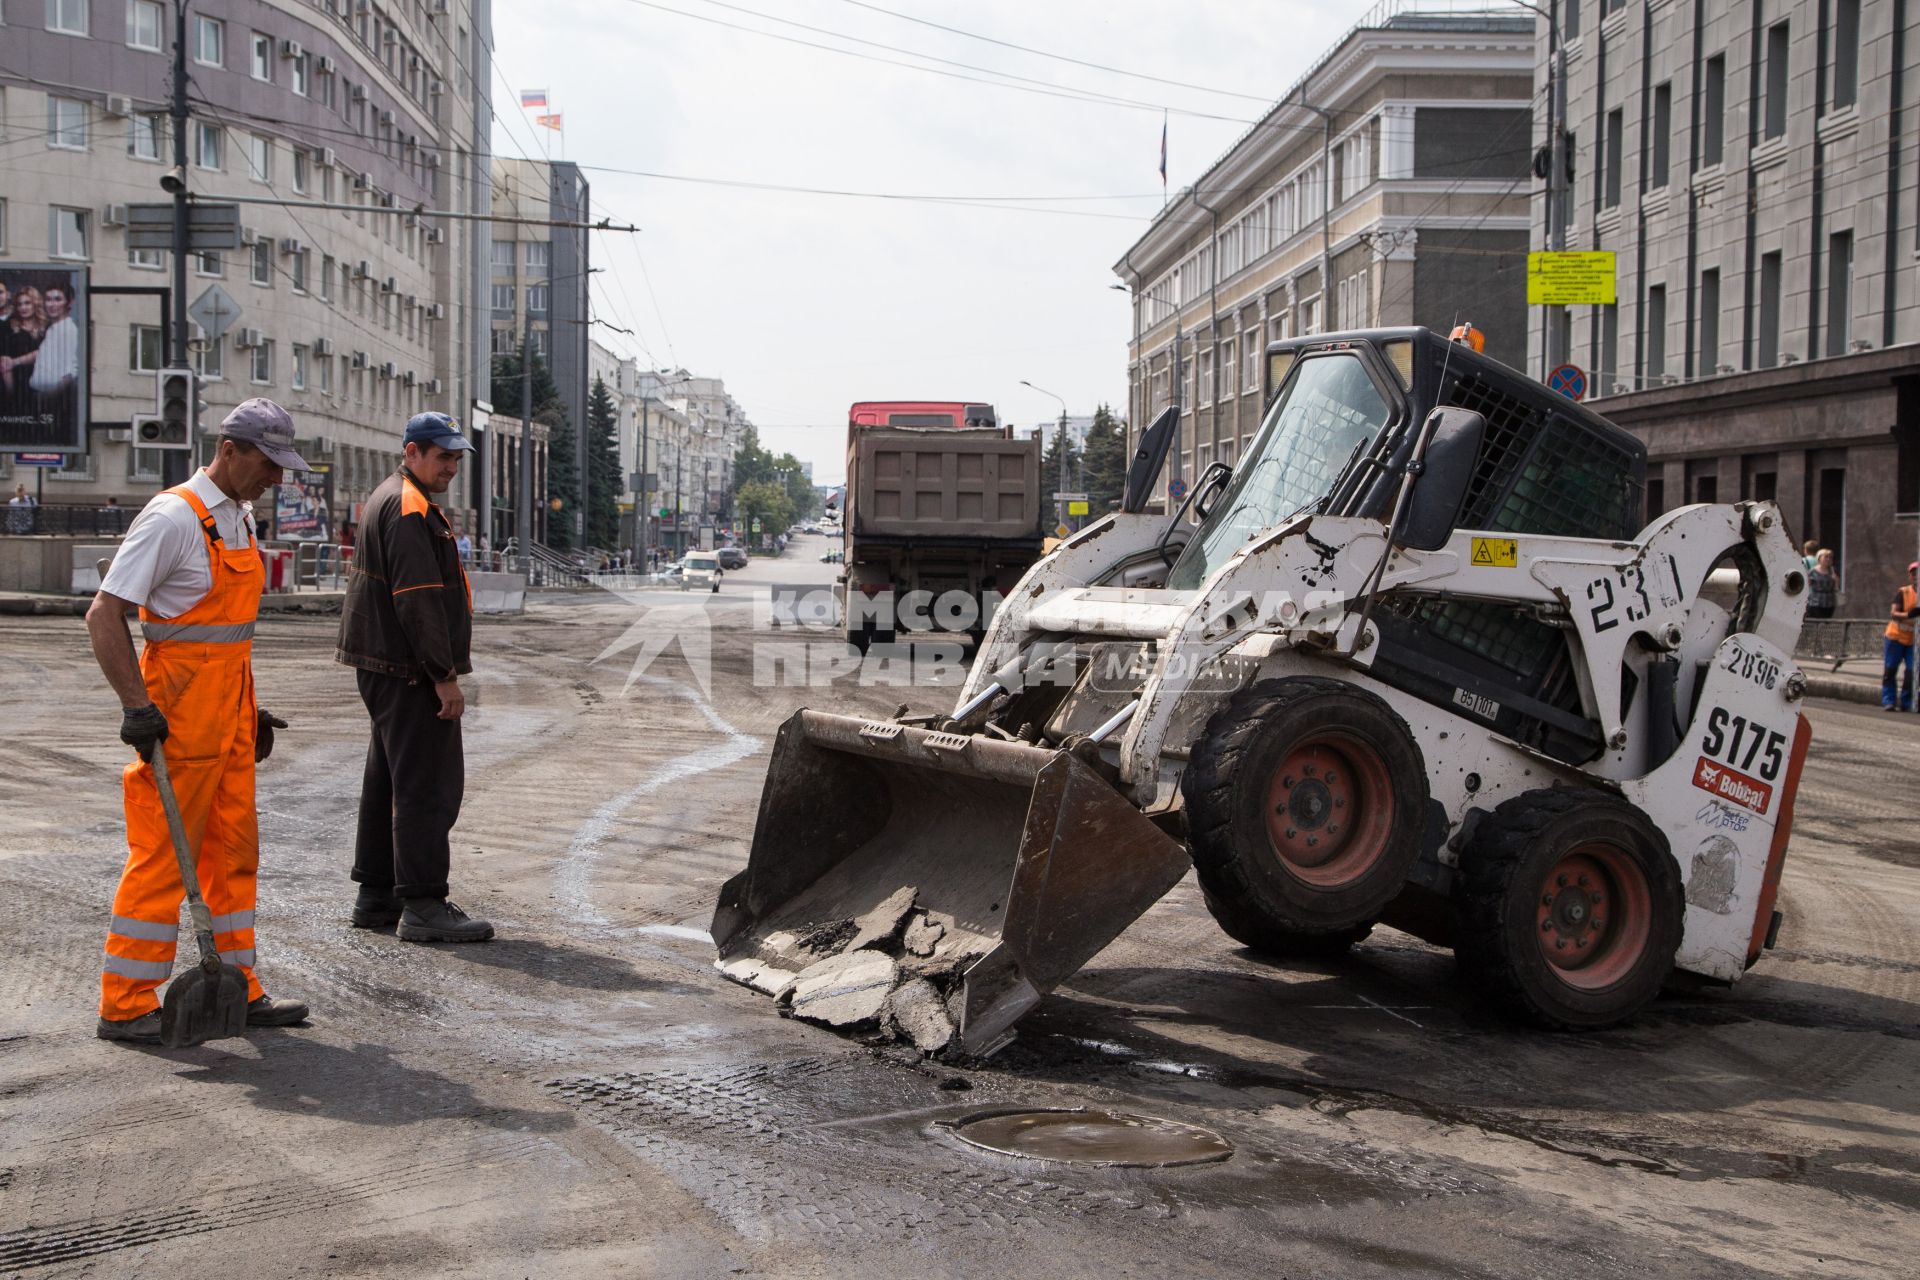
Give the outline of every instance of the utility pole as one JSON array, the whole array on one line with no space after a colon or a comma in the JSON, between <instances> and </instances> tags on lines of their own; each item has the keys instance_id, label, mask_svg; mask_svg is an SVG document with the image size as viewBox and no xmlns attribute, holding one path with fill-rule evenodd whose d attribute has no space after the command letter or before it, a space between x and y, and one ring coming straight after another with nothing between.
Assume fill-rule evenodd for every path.
<instances>
[{"instance_id":1,"label":"utility pole","mask_svg":"<svg viewBox=\"0 0 1920 1280\"><path fill-rule=\"evenodd\" d=\"M186 188L188 111L187 84L187 17L185 0L175 0L175 34L170 113L173 127L174 169L165 187L171 187L174 201L172 241L173 273L171 367L188 369L187 290L189 229L188 197ZM197 385L189 398L188 413L190 449L182 451L168 450L162 454L163 487L172 487L185 481L197 454L199 424Z\"/></svg>"},{"instance_id":2,"label":"utility pole","mask_svg":"<svg viewBox=\"0 0 1920 1280\"><path fill-rule=\"evenodd\" d=\"M589 399L589 328L582 326L578 340L578 363L580 420L576 433L576 447L578 462L579 511L576 518L576 547L583 549L587 546L587 536L590 488L589 437L590 426ZM579 233L581 247L582 319L591 325L590 275L590 233L582 229ZM590 184L581 182L577 214L583 223L588 221L590 205Z\"/></svg>"},{"instance_id":3,"label":"utility pole","mask_svg":"<svg viewBox=\"0 0 1920 1280\"><path fill-rule=\"evenodd\" d=\"M1549 0L1549 80L1548 113L1550 175L1548 179L1546 207L1548 248L1555 251L1564 250L1570 183L1568 169L1570 161L1566 145L1566 79L1565 54L1558 28L1558 0ZM1570 353L1562 349L1562 332L1555 309L1549 309L1543 350L1546 354L1546 374L1568 360Z\"/></svg>"},{"instance_id":4,"label":"utility pole","mask_svg":"<svg viewBox=\"0 0 1920 1280\"><path fill-rule=\"evenodd\" d=\"M516 540L523 567L530 575L533 526L532 503L533 438L531 416L531 365L530 318L524 310L522 314L521 375L521 422L520 461L516 489Z\"/></svg>"},{"instance_id":5,"label":"utility pole","mask_svg":"<svg viewBox=\"0 0 1920 1280\"><path fill-rule=\"evenodd\" d=\"M636 554L640 564L648 564L651 535L650 525L654 515L651 500L651 490L648 485L648 438L650 399L642 395L642 419L640 433L640 472L641 480L639 497L640 513L640 546Z\"/></svg>"}]
</instances>

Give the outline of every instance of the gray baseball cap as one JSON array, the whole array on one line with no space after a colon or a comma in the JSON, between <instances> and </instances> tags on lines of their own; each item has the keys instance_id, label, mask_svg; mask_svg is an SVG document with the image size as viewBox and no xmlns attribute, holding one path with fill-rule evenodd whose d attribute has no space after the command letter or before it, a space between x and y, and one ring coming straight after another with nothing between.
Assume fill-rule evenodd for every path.
<instances>
[{"instance_id":1,"label":"gray baseball cap","mask_svg":"<svg viewBox=\"0 0 1920 1280\"><path fill-rule=\"evenodd\" d=\"M291 416L282 406L267 398L257 397L241 402L223 421L219 430L222 436L254 445L274 463L288 471L307 471L311 468L294 449L295 429Z\"/></svg>"}]
</instances>

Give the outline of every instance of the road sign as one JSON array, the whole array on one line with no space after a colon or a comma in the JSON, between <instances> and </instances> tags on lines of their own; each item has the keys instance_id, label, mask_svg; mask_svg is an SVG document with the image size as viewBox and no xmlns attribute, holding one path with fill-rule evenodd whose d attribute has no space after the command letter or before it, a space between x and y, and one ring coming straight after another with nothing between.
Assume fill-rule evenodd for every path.
<instances>
[{"instance_id":1,"label":"road sign","mask_svg":"<svg viewBox=\"0 0 1920 1280\"><path fill-rule=\"evenodd\" d=\"M1188 490L1187 482L1181 478L1172 478L1168 484L1168 493L1170 498L1176 501L1184 500Z\"/></svg>"},{"instance_id":2,"label":"road sign","mask_svg":"<svg viewBox=\"0 0 1920 1280\"><path fill-rule=\"evenodd\" d=\"M67 456L59 453L15 453L14 458L15 466L58 467L63 465Z\"/></svg>"},{"instance_id":3,"label":"road sign","mask_svg":"<svg viewBox=\"0 0 1920 1280\"><path fill-rule=\"evenodd\" d=\"M1063 523L1056 526L1056 537L1064 538L1070 535L1071 531L1067 525Z\"/></svg>"},{"instance_id":4,"label":"road sign","mask_svg":"<svg viewBox=\"0 0 1920 1280\"><path fill-rule=\"evenodd\" d=\"M203 203L196 201L188 204L188 251L196 253L236 250L240 245L240 223L239 206L235 204ZM173 246L174 206L171 202L134 204L128 205L127 244L128 249L170 251Z\"/></svg>"},{"instance_id":5,"label":"road sign","mask_svg":"<svg viewBox=\"0 0 1920 1280\"><path fill-rule=\"evenodd\" d=\"M1527 272L1527 301L1529 305L1613 305L1616 301L1616 255L1611 251L1574 252L1529 252Z\"/></svg>"},{"instance_id":6,"label":"road sign","mask_svg":"<svg viewBox=\"0 0 1920 1280\"><path fill-rule=\"evenodd\" d=\"M188 315L203 331L208 341L218 342L243 313L239 305L219 284L211 284L188 309Z\"/></svg>"},{"instance_id":7,"label":"road sign","mask_svg":"<svg viewBox=\"0 0 1920 1280\"><path fill-rule=\"evenodd\" d=\"M1067 503L1067 514L1071 516L1084 516L1089 514L1089 502L1085 500L1072 500Z\"/></svg>"},{"instance_id":8,"label":"road sign","mask_svg":"<svg viewBox=\"0 0 1920 1280\"><path fill-rule=\"evenodd\" d=\"M1549 374L1548 381L1549 388L1577 402L1583 400L1588 386L1587 372L1574 365L1566 364L1556 368Z\"/></svg>"}]
</instances>

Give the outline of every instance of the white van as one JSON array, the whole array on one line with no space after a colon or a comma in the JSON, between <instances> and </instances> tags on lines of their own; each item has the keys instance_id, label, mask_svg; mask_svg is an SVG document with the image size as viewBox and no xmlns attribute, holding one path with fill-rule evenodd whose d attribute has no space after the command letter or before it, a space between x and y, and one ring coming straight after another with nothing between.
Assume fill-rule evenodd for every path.
<instances>
[{"instance_id":1,"label":"white van","mask_svg":"<svg viewBox=\"0 0 1920 1280\"><path fill-rule=\"evenodd\" d=\"M705 585L713 592L718 592L723 574L717 553L710 551L692 551L684 557L681 579L682 590Z\"/></svg>"}]
</instances>

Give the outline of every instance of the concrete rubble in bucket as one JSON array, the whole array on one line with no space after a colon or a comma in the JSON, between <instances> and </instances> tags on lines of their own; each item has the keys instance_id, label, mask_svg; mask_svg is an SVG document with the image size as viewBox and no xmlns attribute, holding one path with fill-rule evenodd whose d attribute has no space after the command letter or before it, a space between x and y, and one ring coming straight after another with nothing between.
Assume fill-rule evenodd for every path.
<instances>
[{"instance_id":1,"label":"concrete rubble in bucket","mask_svg":"<svg viewBox=\"0 0 1920 1280\"><path fill-rule=\"evenodd\" d=\"M939 1054L955 1041L963 991L960 977L979 952L950 916L917 906L918 886L901 887L863 915L808 929L805 933L774 933L767 938L769 949L791 958L780 964L749 956L716 965L727 978L773 995L785 1015L881 1041L907 1042L928 1054ZM821 957L795 971L794 966L810 954Z\"/></svg>"}]
</instances>

